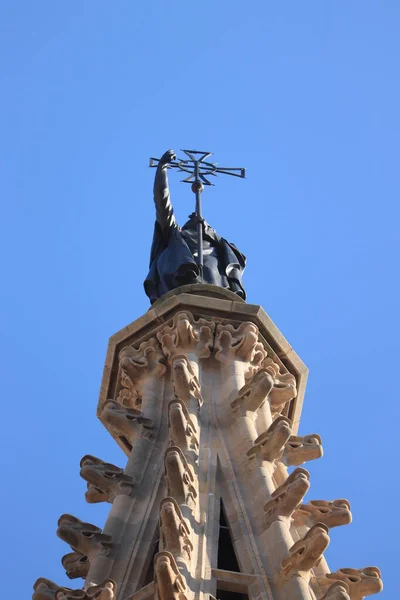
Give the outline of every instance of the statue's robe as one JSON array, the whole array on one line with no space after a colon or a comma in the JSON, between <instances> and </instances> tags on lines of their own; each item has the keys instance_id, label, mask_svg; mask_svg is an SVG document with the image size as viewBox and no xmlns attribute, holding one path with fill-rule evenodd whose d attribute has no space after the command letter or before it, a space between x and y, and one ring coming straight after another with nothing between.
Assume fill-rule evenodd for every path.
<instances>
[{"instance_id":1,"label":"statue's robe","mask_svg":"<svg viewBox=\"0 0 400 600\"><path fill-rule=\"evenodd\" d=\"M145 291L152 303L168 291L187 284L202 283L212 284L232 291L245 300L245 291L242 284L242 273L245 267L246 258L234 245L218 235L207 223L203 222L203 273L201 278L199 266L196 261L197 253L197 228L195 216L193 215L181 229L176 223L165 232L156 220L152 245L149 272L144 283Z\"/></svg>"}]
</instances>

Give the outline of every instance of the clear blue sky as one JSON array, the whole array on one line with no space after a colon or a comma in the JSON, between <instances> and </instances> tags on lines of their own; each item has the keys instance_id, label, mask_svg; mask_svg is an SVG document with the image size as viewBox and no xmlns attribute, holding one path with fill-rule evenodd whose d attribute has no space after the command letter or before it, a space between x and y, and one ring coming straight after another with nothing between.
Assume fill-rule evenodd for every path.
<instances>
[{"instance_id":1,"label":"clear blue sky","mask_svg":"<svg viewBox=\"0 0 400 600\"><path fill-rule=\"evenodd\" d=\"M67 584L60 560L69 548L55 536L57 519L65 511L102 527L110 505L85 504L85 483L79 477L79 459L88 452L123 467L124 456L94 416L108 337L146 311L149 305L141 285L147 271L154 216L152 201L152 170L147 168L148 158L171 148L193 147L213 151L220 164L247 166L248 180L222 178L204 197L204 216L218 231L236 244L249 258L244 280L249 302L262 305L311 370L300 433L321 433L326 456L308 465L311 475L310 499L348 498L352 504L353 524L333 530L327 556L331 569L376 565L382 568L385 585L382 600L397 595L398 519L398 387L399 137L399 49L400 3L396 0L219 1L215 2L53 1L2 0L0 14L2 214L1 375L3 404L2 465L2 536L3 596L22 600L30 597L32 585L39 575ZM173 198L180 223L192 211L193 195L171 175Z\"/></svg>"}]
</instances>

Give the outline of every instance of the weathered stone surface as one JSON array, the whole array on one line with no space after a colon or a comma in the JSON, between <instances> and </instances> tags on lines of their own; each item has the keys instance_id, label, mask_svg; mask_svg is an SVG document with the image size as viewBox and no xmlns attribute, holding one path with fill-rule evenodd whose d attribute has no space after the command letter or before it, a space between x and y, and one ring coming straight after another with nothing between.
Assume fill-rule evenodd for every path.
<instances>
[{"instance_id":1,"label":"weathered stone surface","mask_svg":"<svg viewBox=\"0 0 400 600\"><path fill-rule=\"evenodd\" d=\"M157 337L160 343L165 356L170 359L183 354L192 353L196 355L200 358L209 358L213 344L213 333L215 326L214 322L202 318L196 319L190 312L179 312L173 318L172 325L166 325L162 330L157 333Z\"/></svg>"},{"instance_id":2,"label":"weathered stone surface","mask_svg":"<svg viewBox=\"0 0 400 600\"><path fill-rule=\"evenodd\" d=\"M60 517L58 523L57 536L71 546L72 550L83 555L90 556L99 551L108 549L112 546L112 542L110 536L103 534L99 528L91 524L83 522L70 514L65 514Z\"/></svg>"},{"instance_id":3,"label":"weathered stone surface","mask_svg":"<svg viewBox=\"0 0 400 600\"><path fill-rule=\"evenodd\" d=\"M247 453L249 457L260 456L263 461L273 462L281 458L285 448L286 443L290 437L291 434L290 423L289 419L282 417L278 417L272 424L267 431L261 434L255 441L254 445Z\"/></svg>"},{"instance_id":4,"label":"weathered stone surface","mask_svg":"<svg viewBox=\"0 0 400 600\"><path fill-rule=\"evenodd\" d=\"M325 525L318 523L311 528L302 539L297 542L290 548L288 556L282 562L282 575L286 578L290 577L295 574L301 574L306 577L309 577L311 569L320 563L323 553L328 546L330 541L328 533L328 529Z\"/></svg>"},{"instance_id":5,"label":"weathered stone surface","mask_svg":"<svg viewBox=\"0 0 400 600\"><path fill-rule=\"evenodd\" d=\"M179 504L186 504L193 507L197 497L197 493L194 484L195 479L192 470L180 448L176 446L170 446L165 453L165 474L168 491L168 496L172 496Z\"/></svg>"},{"instance_id":6,"label":"weathered stone surface","mask_svg":"<svg viewBox=\"0 0 400 600\"><path fill-rule=\"evenodd\" d=\"M121 371L121 384L128 392L120 391L119 398L125 406L135 408L135 395L140 397L143 385L150 377L155 378L160 378L165 374L166 368L165 364L166 360L159 343L154 336L147 341L141 343L137 349L129 345L122 348L119 353L119 363Z\"/></svg>"},{"instance_id":7,"label":"weathered stone surface","mask_svg":"<svg viewBox=\"0 0 400 600\"><path fill-rule=\"evenodd\" d=\"M112 503L116 496L121 495L129 495L133 488L134 483L132 477L125 475L124 470L119 468L112 464L103 462L102 460L90 455L86 455L81 459L80 466L80 476L88 482L88 489L85 495L86 499L89 503L93 503L105 501Z\"/></svg>"},{"instance_id":8,"label":"weathered stone surface","mask_svg":"<svg viewBox=\"0 0 400 600\"><path fill-rule=\"evenodd\" d=\"M179 400L174 400L169 403L168 419L169 433L169 438L172 444L179 447L185 455L188 460L190 459L194 460L197 458L199 446L198 440L196 434L196 428L189 415L185 404Z\"/></svg>"},{"instance_id":9,"label":"weathered stone surface","mask_svg":"<svg viewBox=\"0 0 400 600\"><path fill-rule=\"evenodd\" d=\"M334 581L341 581L348 585L349 593L351 600L361 600L365 597L382 591L383 585L380 572L377 567L366 567L361 569L342 568L333 573L329 573L323 578L318 578L318 584L322 587L326 587L331 586Z\"/></svg>"},{"instance_id":10,"label":"weathered stone surface","mask_svg":"<svg viewBox=\"0 0 400 600\"><path fill-rule=\"evenodd\" d=\"M281 370L279 366L272 358L268 356L264 360L261 367L270 375L274 383L274 384L269 395L269 401L272 414L280 413L288 402L295 398L297 393L296 381L293 375L289 373L281 373Z\"/></svg>"},{"instance_id":11,"label":"weathered stone surface","mask_svg":"<svg viewBox=\"0 0 400 600\"><path fill-rule=\"evenodd\" d=\"M163 551L155 555L154 563L156 597L160 600L187 600L186 592L187 588L185 580L181 573L179 571L173 556L172 554L166 551Z\"/></svg>"},{"instance_id":12,"label":"weathered stone surface","mask_svg":"<svg viewBox=\"0 0 400 600\"><path fill-rule=\"evenodd\" d=\"M217 324L215 342L214 346L216 359L223 363L234 361L239 361L247 363L247 370L246 374L250 377L260 368L262 362L266 355L263 345L259 340L259 327L248 321L237 326L230 324Z\"/></svg>"},{"instance_id":13,"label":"weathered stone surface","mask_svg":"<svg viewBox=\"0 0 400 600\"><path fill-rule=\"evenodd\" d=\"M202 401L200 386L198 380L190 363L186 355L181 355L177 354L172 361L172 379L174 391L177 398L187 403L192 398L197 399L200 408L201 407Z\"/></svg>"},{"instance_id":14,"label":"weathered stone surface","mask_svg":"<svg viewBox=\"0 0 400 600\"><path fill-rule=\"evenodd\" d=\"M308 461L322 457L323 451L321 437L317 434L311 434L304 436L291 436L286 444L283 459L284 464L288 466L298 466Z\"/></svg>"},{"instance_id":15,"label":"weathered stone surface","mask_svg":"<svg viewBox=\"0 0 400 600\"><path fill-rule=\"evenodd\" d=\"M55 596L57 591L61 590L72 591L68 588L62 587L48 579L44 578L38 578L33 586L34 592L31 600L55 600Z\"/></svg>"},{"instance_id":16,"label":"weathered stone surface","mask_svg":"<svg viewBox=\"0 0 400 600\"><path fill-rule=\"evenodd\" d=\"M109 401L104 407L102 414L102 418L109 426L113 430L120 436L124 437L131 442L133 441L135 437L146 433L146 430L151 430L153 427L153 422L151 419L144 417L142 413L135 409L125 407L113 401Z\"/></svg>"},{"instance_id":17,"label":"weathered stone surface","mask_svg":"<svg viewBox=\"0 0 400 600\"><path fill-rule=\"evenodd\" d=\"M349 592L349 588L347 584L341 581L337 581L331 585L326 593L320 600L350 600Z\"/></svg>"},{"instance_id":18,"label":"weathered stone surface","mask_svg":"<svg viewBox=\"0 0 400 600\"><path fill-rule=\"evenodd\" d=\"M180 557L185 560L190 561L193 545L190 540L190 530L182 514L178 504L173 497L167 497L162 500L160 507L160 524L161 546L162 550L169 551L175 558Z\"/></svg>"},{"instance_id":19,"label":"weathered stone surface","mask_svg":"<svg viewBox=\"0 0 400 600\"><path fill-rule=\"evenodd\" d=\"M264 526L268 528L274 520L285 519L290 518L295 510L299 505L310 486L309 479L309 474L305 469L297 468L287 479L283 485L279 486L271 496L271 500L264 506L265 516Z\"/></svg>"},{"instance_id":20,"label":"weathered stone surface","mask_svg":"<svg viewBox=\"0 0 400 600\"><path fill-rule=\"evenodd\" d=\"M66 571L67 576L71 579L80 578L86 578L90 565L89 559L87 555L84 555L77 552L72 552L64 555L61 562Z\"/></svg>"},{"instance_id":21,"label":"weathered stone surface","mask_svg":"<svg viewBox=\"0 0 400 600\"><path fill-rule=\"evenodd\" d=\"M306 504L302 504L298 507L293 516L296 525L305 525L310 527L319 522L323 523L330 528L348 524L351 523L352 517L350 510L350 505L348 501L344 499L333 500L335 501L314 500L310 501Z\"/></svg>"}]
</instances>

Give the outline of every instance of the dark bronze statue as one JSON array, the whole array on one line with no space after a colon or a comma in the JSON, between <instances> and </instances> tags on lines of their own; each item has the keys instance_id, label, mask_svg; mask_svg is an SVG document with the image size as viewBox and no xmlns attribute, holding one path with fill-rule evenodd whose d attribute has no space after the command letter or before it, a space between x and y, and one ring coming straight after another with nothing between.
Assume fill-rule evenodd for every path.
<instances>
[{"instance_id":1,"label":"dark bronze statue","mask_svg":"<svg viewBox=\"0 0 400 600\"><path fill-rule=\"evenodd\" d=\"M156 210L156 219L150 261L150 270L144 282L145 291L152 303L167 292L182 285L200 283L212 284L232 291L245 300L245 291L242 284L242 275L247 259L234 245L218 235L202 218L199 210L191 214L186 224L181 228L177 224L171 202L168 184L167 169L176 158L173 151L169 150L158 160L154 184L154 199ZM199 232L202 239L202 260L199 261ZM196 191L195 185L203 187L201 181L197 176L191 190Z\"/></svg>"}]
</instances>

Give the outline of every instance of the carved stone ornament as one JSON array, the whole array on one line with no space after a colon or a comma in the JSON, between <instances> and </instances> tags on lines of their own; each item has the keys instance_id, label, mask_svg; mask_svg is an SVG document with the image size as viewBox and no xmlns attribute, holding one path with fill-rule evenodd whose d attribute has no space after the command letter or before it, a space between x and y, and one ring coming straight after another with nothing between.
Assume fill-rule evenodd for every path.
<instances>
[{"instance_id":1,"label":"carved stone ornament","mask_svg":"<svg viewBox=\"0 0 400 600\"><path fill-rule=\"evenodd\" d=\"M326 574L323 578L318 578L317 581L319 585L324 588L331 585L333 581L341 581L348 585L349 593L351 600L361 600L365 597L382 591L383 587L380 570L376 567L366 567L362 569L342 568L335 572Z\"/></svg>"},{"instance_id":2,"label":"carved stone ornament","mask_svg":"<svg viewBox=\"0 0 400 600\"><path fill-rule=\"evenodd\" d=\"M213 335L215 326L214 322L201 318L196 320L192 314L188 312L177 312L173 318L172 325L167 325L156 334L166 358L171 359L175 356L190 353L196 354L198 358L207 358L210 356L213 344Z\"/></svg>"},{"instance_id":3,"label":"carved stone ornament","mask_svg":"<svg viewBox=\"0 0 400 600\"><path fill-rule=\"evenodd\" d=\"M88 482L88 489L85 495L86 499L89 503L94 503L104 501L112 503L115 497L119 495L129 495L133 487L133 479L124 473L124 470L90 455L86 455L81 459L80 466L80 476Z\"/></svg>"},{"instance_id":4,"label":"carved stone ornament","mask_svg":"<svg viewBox=\"0 0 400 600\"><path fill-rule=\"evenodd\" d=\"M331 585L325 595L320 600L350 600L349 591L349 586L345 583L340 581L336 581L333 585Z\"/></svg>"},{"instance_id":5,"label":"carved stone ornament","mask_svg":"<svg viewBox=\"0 0 400 600\"><path fill-rule=\"evenodd\" d=\"M194 460L197 458L199 445L197 439L195 427L191 419L184 403L179 400L174 400L169 403L168 419L169 437L171 444L180 448L187 457L193 456Z\"/></svg>"},{"instance_id":6,"label":"carved stone ornament","mask_svg":"<svg viewBox=\"0 0 400 600\"><path fill-rule=\"evenodd\" d=\"M271 391L269 397L269 401L272 414L280 413L284 407L286 403L295 398L297 394L296 381L293 375L289 373L281 373L279 365L273 361L271 357L267 357L263 362L262 367L264 369L270 374L274 381L274 386Z\"/></svg>"},{"instance_id":7,"label":"carved stone ornament","mask_svg":"<svg viewBox=\"0 0 400 600\"><path fill-rule=\"evenodd\" d=\"M290 421L285 417L278 417L271 425L266 432L263 433L255 440L254 445L247 453L248 457L260 456L263 461L273 462L281 458L287 442L291 434Z\"/></svg>"},{"instance_id":8,"label":"carved stone ornament","mask_svg":"<svg viewBox=\"0 0 400 600\"><path fill-rule=\"evenodd\" d=\"M256 413L267 400L274 384L273 378L271 376L266 370L259 370L239 391L236 398L231 401L231 409L238 415L246 415L249 413Z\"/></svg>"},{"instance_id":9,"label":"carved stone ornament","mask_svg":"<svg viewBox=\"0 0 400 600\"><path fill-rule=\"evenodd\" d=\"M166 497L161 501L160 508L160 529L162 549L171 552L175 557L180 557L186 560L190 560L193 546L190 540L190 531L188 525L184 519L179 506L173 497Z\"/></svg>"},{"instance_id":10,"label":"carved stone ornament","mask_svg":"<svg viewBox=\"0 0 400 600\"><path fill-rule=\"evenodd\" d=\"M144 382L150 377L155 378L159 378L163 376L166 370L165 362L166 361L157 339L154 337L146 341L141 343L137 349L131 346L127 346L122 349L119 354L119 361L121 372L127 376L132 385L131 391L135 390L141 396L141 388ZM121 375L121 383L123 386L123 375Z\"/></svg>"},{"instance_id":11,"label":"carved stone ornament","mask_svg":"<svg viewBox=\"0 0 400 600\"><path fill-rule=\"evenodd\" d=\"M86 595L89 600L115 600L117 586L114 580L110 579L105 579L101 584L89 587L86 591Z\"/></svg>"},{"instance_id":12,"label":"carved stone ornament","mask_svg":"<svg viewBox=\"0 0 400 600\"><path fill-rule=\"evenodd\" d=\"M89 587L86 591L82 590L75 590L59 589L55 595L55 600L114 600L116 592L116 583L110 579L106 579L101 584Z\"/></svg>"},{"instance_id":13,"label":"carved stone ornament","mask_svg":"<svg viewBox=\"0 0 400 600\"><path fill-rule=\"evenodd\" d=\"M330 539L328 534L329 530L325 525L318 523L311 528L302 539L295 543L289 550L289 555L281 562L281 571L286 579L293 575L299 574L308 579L310 575L310 570L320 564L323 553L329 545Z\"/></svg>"},{"instance_id":14,"label":"carved stone ornament","mask_svg":"<svg viewBox=\"0 0 400 600\"><path fill-rule=\"evenodd\" d=\"M272 493L270 501L264 506L265 516L264 526L267 528L276 520L285 520L291 517L293 513L299 505L310 486L309 479L310 475L304 468L296 468L289 476L284 483L280 486Z\"/></svg>"},{"instance_id":15,"label":"carved stone ornament","mask_svg":"<svg viewBox=\"0 0 400 600\"><path fill-rule=\"evenodd\" d=\"M120 388L116 400L118 403L130 408L140 409L141 405L141 398L139 397L138 390L134 387L133 383L127 374L121 369L120 374Z\"/></svg>"},{"instance_id":16,"label":"carved stone ornament","mask_svg":"<svg viewBox=\"0 0 400 600\"><path fill-rule=\"evenodd\" d=\"M55 593L60 590L73 591L68 588L60 586L50 580L43 578L38 578L33 587L34 591L32 598L32 600L55 600Z\"/></svg>"},{"instance_id":17,"label":"carved stone ornament","mask_svg":"<svg viewBox=\"0 0 400 600\"><path fill-rule=\"evenodd\" d=\"M88 573L90 565L89 559L87 555L84 555L77 552L72 552L64 555L61 561L64 568L67 576L71 579L81 578L85 579Z\"/></svg>"},{"instance_id":18,"label":"carved stone ornament","mask_svg":"<svg viewBox=\"0 0 400 600\"><path fill-rule=\"evenodd\" d=\"M283 461L286 466L299 466L305 462L319 458L323 456L322 439L317 433L304 436L291 436L286 445L283 457Z\"/></svg>"},{"instance_id":19,"label":"carved stone ornament","mask_svg":"<svg viewBox=\"0 0 400 600\"><path fill-rule=\"evenodd\" d=\"M168 496L175 498L179 504L187 504L192 507L195 502L197 495L194 485L194 475L182 451L176 446L172 446L166 449L165 458L165 473L168 492Z\"/></svg>"},{"instance_id":20,"label":"carved stone ornament","mask_svg":"<svg viewBox=\"0 0 400 600\"><path fill-rule=\"evenodd\" d=\"M87 596L85 591L81 589L73 590L63 589L59 589L55 594L55 600L86 600Z\"/></svg>"},{"instance_id":21,"label":"carved stone ornament","mask_svg":"<svg viewBox=\"0 0 400 600\"><path fill-rule=\"evenodd\" d=\"M153 426L153 420L144 417L142 412L132 408L127 408L113 401L108 401L105 405L101 416L111 428L115 430L118 435L123 436L131 442L135 436L142 433L144 434L149 433Z\"/></svg>"},{"instance_id":22,"label":"carved stone ornament","mask_svg":"<svg viewBox=\"0 0 400 600\"><path fill-rule=\"evenodd\" d=\"M175 396L184 402L188 402L192 398L197 399L201 408L202 403L202 399L199 382L188 359L185 355L176 355L172 362L172 379Z\"/></svg>"},{"instance_id":23,"label":"carved stone ornament","mask_svg":"<svg viewBox=\"0 0 400 600\"><path fill-rule=\"evenodd\" d=\"M352 519L352 515L350 511L350 503L344 499L340 499L332 501L316 500L309 501L307 504L302 504L298 507L293 516L296 526L312 526L318 522L324 523L327 527L331 528L351 523Z\"/></svg>"},{"instance_id":24,"label":"carved stone ornament","mask_svg":"<svg viewBox=\"0 0 400 600\"><path fill-rule=\"evenodd\" d=\"M112 545L111 536L102 533L101 529L91 524L83 522L70 514L65 514L60 517L58 523L57 536L71 546L74 551L89 557L100 550L108 550Z\"/></svg>"},{"instance_id":25,"label":"carved stone ornament","mask_svg":"<svg viewBox=\"0 0 400 600\"><path fill-rule=\"evenodd\" d=\"M217 324L214 348L216 352L215 356L220 362L225 363L236 360L248 363L248 366L246 375L250 377L260 368L262 362L267 355L262 343L258 341L259 337L259 331L257 326L250 322L242 322L238 327L231 324Z\"/></svg>"},{"instance_id":26,"label":"carved stone ornament","mask_svg":"<svg viewBox=\"0 0 400 600\"><path fill-rule=\"evenodd\" d=\"M156 597L160 600L187 600L186 591L186 583L183 576L179 571L173 556L170 552L163 551L156 554L154 561L155 584L156 592Z\"/></svg>"}]
</instances>

